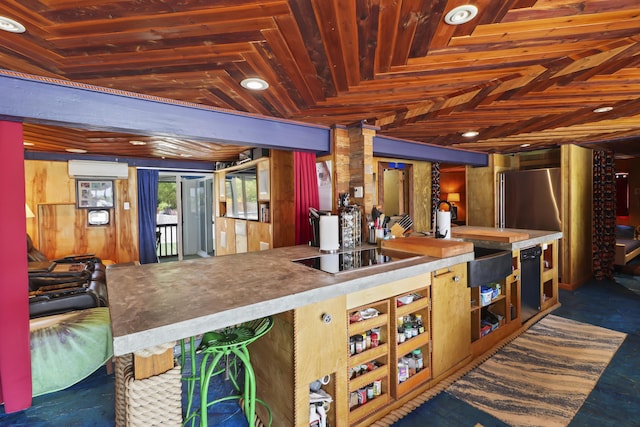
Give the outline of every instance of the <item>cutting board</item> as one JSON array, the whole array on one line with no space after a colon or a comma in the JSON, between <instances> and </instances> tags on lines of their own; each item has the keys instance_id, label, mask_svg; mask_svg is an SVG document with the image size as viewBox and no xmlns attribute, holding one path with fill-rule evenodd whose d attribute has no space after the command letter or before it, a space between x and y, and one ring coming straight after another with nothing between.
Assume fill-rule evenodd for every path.
<instances>
[{"instance_id":1,"label":"cutting board","mask_svg":"<svg viewBox=\"0 0 640 427\"><path fill-rule=\"evenodd\" d=\"M473 244L469 242L463 242L446 239L440 239L412 236L414 237L408 237L384 240L381 243L382 248L385 248L414 253L439 258L443 258L473 252Z\"/></svg>"},{"instance_id":2,"label":"cutting board","mask_svg":"<svg viewBox=\"0 0 640 427\"><path fill-rule=\"evenodd\" d=\"M502 242L510 243L528 239L530 237L528 233L511 231L497 230L466 229L460 230L452 228L451 233L452 237L480 240L484 240Z\"/></svg>"}]
</instances>

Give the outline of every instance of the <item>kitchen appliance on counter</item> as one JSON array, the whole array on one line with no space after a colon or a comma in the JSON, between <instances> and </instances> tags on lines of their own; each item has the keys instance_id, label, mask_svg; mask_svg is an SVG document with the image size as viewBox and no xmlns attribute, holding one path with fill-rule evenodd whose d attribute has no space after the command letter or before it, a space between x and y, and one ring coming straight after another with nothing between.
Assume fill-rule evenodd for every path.
<instances>
[{"instance_id":1,"label":"kitchen appliance on counter","mask_svg":"<svg viewBox=\"0 0 640 427\"><path fill-rule=\"evenodd\" d=\"M343 272L384 264L420 256L421 255L405 252L387 250L380 248L372 248L368 249L361 249L332 254L325 254L317 256L295 260L293 261L311 268L333 274Z\"/></svg>"}]
</instances>

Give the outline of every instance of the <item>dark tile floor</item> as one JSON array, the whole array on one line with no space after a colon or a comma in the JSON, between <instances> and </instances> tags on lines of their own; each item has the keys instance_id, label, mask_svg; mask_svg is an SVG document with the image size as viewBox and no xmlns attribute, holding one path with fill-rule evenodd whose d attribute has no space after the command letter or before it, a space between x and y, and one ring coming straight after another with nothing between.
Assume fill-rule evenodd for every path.
<instances>
[{"instance_id":1,"label":"dark tile floor","mask_svg":"<svg viewBox=\"0 0 640 427\"><path fill-rule=\"evenodd\" d=\"M628 337L617 352L595 388L569 427L588 426L640 426L640 277L618 274L615 281L591 281L574 292L560 291L560 298L562 306L553 314L627 333ZM32 407L19 413L6 414L0 405L0 426L42 427L47 426L113 426L115 422L115 407L114 378L102 368L87 379L66 390L35 398ZM502 422L445 393L441 393L415 410L406 417L393 425L398 427L451 426L505 426ZM232 404L226 407L222 413L213 414L211 425L230 427L247 425L237 406ZM217 388L213 393L219 393L221 388ZM224 383L217 386L225 387Z\"/></svg>"}]
</instances>

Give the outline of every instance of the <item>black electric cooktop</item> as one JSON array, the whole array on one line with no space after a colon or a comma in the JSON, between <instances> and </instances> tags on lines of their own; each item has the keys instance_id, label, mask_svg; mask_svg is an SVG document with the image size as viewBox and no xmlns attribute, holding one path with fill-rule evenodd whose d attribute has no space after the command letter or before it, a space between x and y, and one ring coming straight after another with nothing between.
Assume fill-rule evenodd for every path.
<instances>
[{"instance_id":1,"label":"black electric cooktop","mask_svg":"<svg viewBox=\"0 0 640 427\"><path fill-rule=\"evenodd\" d=\"M343 272L389 263L419 256L419 255L411 253L401 252L378 248L373 248L369 249L360 249L332 254L323 254L313 257L294 260L294 262L322 271L333 274Z\"/></svg>"}]
</instances>

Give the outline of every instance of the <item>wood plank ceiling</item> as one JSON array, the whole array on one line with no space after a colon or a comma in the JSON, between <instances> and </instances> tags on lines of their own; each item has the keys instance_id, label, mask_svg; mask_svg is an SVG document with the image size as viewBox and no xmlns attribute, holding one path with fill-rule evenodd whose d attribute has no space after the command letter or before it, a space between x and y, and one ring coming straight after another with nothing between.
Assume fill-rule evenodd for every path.
<instances>
[{"instance_id":1,"label":"wood plank ceiling","mask_svg":"<svg viewBox=\"0 0 640 427\"><path fill-rule=\"evenodd\" d=\"M0 68L240 111L325 125L352 125L364 121L379 128L379 135L486 152L506 153L558 146L565 143L596 144L613 148L620 154L640 155L640 3L636 0L469 0L479 14L467 24L455 26L445 23L443 17L463 0L104 0L2 0L0 14L23 23L27 31L19 34L0 31ZM120 135L38 125L25 125L26 150L62 151L66 148L86 149L89 153L139 157L189 158L212 161L235 159L246 147L135 135ZM241 79L260 76L271 85L266 91L252 92L240 86ZM469 130L480 134L468 139L460 134ZM594 113L600 107L613 107L610 112ZM147 145L131 145L129 140L142 140Z\"/></svg>"}]
</instances>

